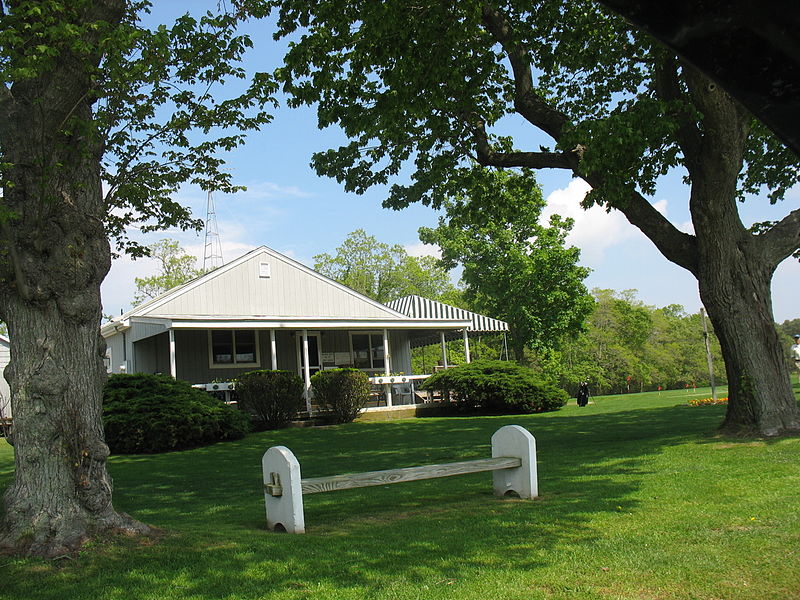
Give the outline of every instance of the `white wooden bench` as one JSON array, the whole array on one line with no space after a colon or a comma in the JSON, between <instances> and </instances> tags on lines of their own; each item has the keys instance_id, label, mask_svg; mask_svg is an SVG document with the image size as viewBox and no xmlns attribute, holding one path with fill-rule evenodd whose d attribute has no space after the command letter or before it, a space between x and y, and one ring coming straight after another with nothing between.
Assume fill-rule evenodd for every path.
<instances>
[{"instance_id":1,"label":"white wooden bench","mask_svg":"<svg viewBox=\"0 0 800 600\"><path fill-rule=\"evenodd\" d=\"M489 471L493 471L493 486L495 495L502 497L513 491L521 498L530 499L538 496L535 438L525 429L516 425L501 427L491 438L492 458L450 463L306 479L302 479L298 460L290 450L283 446L275 446L266 451L262 460L263 480L268 529L295 533L305 533L305 526L302 495L435 478Z\"/></svg>"}]
</instances>

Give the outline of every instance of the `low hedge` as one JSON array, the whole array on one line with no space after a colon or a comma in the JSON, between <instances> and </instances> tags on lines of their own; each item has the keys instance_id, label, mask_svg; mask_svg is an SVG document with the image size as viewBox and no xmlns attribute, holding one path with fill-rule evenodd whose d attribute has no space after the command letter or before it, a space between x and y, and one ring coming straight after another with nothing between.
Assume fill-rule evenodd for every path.
<instances>
[{"instance_id":1,"label":"low hedge","mask_svg":"<svg viewBox=\"0 0 800 600\"><path fill-rule=\"evenodd\" d=\"M164 375L134 374L115 374L110 376L104 390L103 405L103 419L106 441L112 453L153 453L197 447L224 440L241 439L249 430L249 419L246 414L223 403L204 391L192 388L190 384Z\"/></svg>"},{"instance_id":2,"label":"low hedge","mask_svg":"<svg viewBox=\"0 0 800 600\"><path fill-rule=\"evenodd\" d=\"M282 370L257 370L245 373L236 379L236 397L241 408L253 414L263 428L268 429L275 429L285 427L304 406L303 397L304 388L302 379L295 373Z\"/></svg>"},{"instance_id":3,"label":"low hedge","mask_svg":"<svg viewBox=\"0 0 800 600\"><path fill-rule=\"evenodd\" d=\"M352 422L358 415L369 399L371 387L368 376L362 371L352 368L344 368L321 371L312 376L311 384L315 399L333 423L345 423Z\"/></svg>"},{"instance_id":4,"label":"low hedge","mask_svg":"<svg viewBox=\"0 0 800 600\"><path fill-rule=\"evenodd\" d=\"M426 390L438 390L450 395L459 411L471 413L506 414L525 414L556 410L565 405L569 396L566 392L550 382L543 381L530 369L511 362L486 360L474 362L438 372L425 380L419 387Z\"/></svg>"}]
</instances>

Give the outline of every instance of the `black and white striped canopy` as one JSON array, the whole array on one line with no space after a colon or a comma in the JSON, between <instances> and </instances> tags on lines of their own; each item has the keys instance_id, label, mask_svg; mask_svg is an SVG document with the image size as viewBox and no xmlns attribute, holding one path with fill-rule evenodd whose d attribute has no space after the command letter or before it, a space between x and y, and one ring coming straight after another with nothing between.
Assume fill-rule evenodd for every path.
<instances>
[{"instance_id":1,"label":"black and white striped canopy","mask_svg":"<svg viewBox=\"0 0 800 600\"><path fill-rule=\"evenodd\" d=\"M472 322L467 331L477 333L500 332L508 331L508 324L503 321L482 315L436 301L426 299L416 295L409 295L388 303L387 306L412 318L432 319L468 320Z\"/></svg>"}]
</instances>

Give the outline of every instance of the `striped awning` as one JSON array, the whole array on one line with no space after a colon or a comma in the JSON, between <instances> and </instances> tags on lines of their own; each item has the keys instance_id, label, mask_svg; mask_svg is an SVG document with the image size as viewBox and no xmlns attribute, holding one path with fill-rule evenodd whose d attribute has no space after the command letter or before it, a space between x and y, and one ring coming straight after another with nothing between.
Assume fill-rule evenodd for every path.
<instances>
[{"instance_id":1,"label":"striped awning","mask_svg":"<svg viewBox=\"0 0 800 600\"><path fill-rule=\"evenodd\" d=\"M508 331L509 327L506 322L429 299L414 295L409 295L387 303L389 307L412 318L460 320L468 320L472 322L467 331L477 333L500 332Z\"/></svg>"}]
</instances>

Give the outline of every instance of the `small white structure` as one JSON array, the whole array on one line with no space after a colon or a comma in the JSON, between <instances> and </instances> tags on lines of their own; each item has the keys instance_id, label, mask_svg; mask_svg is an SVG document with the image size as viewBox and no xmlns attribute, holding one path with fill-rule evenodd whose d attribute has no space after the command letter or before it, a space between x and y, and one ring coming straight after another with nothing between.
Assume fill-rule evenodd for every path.
<instances>
[{"instance_id":1,"label":"small white structure","mask_svg":"<svg viewBox=\"0 0 800 600\"><path fill-rule=\"evenodd\" d=\"M3 376L3 371L10 361L10 342L7 336L0 335L0 418L5 417L12 417L11 409L9 385Z\"/></svg>"},{"instance_id":2,"label":"small white structure","mask_svg":"<svg viewBox=\"0 0 800 600\"><path fill-rule=\"evenodd\" d=\"M538 496L538 489L535 438L525 429L517 424L500 428L492 437L492 458L469 461L306 479L302 479L299 462L291 450L283 446L270 447L262 458L263 483L268 529L295 533L305 533L303 495L308 494L341 490L489 471L493 471L493 487L495 495L502 497L513 491L522 499L531 499Z\"/></svg>"}]
</instances>

